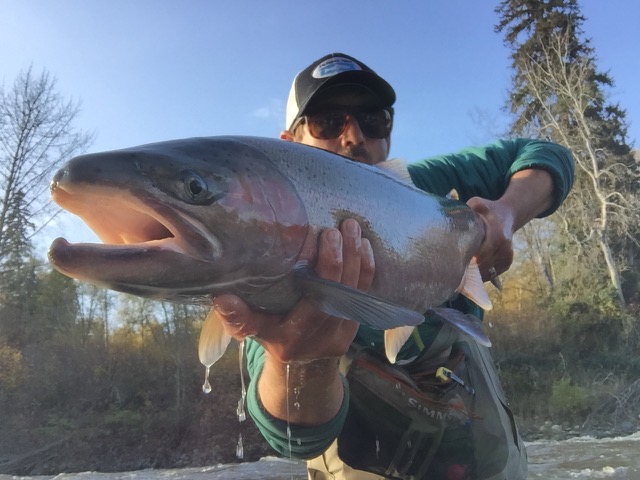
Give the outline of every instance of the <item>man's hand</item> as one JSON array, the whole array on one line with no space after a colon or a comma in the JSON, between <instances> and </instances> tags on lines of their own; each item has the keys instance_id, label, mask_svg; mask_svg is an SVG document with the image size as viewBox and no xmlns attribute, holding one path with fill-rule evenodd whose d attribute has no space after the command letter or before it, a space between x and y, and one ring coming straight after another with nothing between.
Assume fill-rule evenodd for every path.
<instances>
[{"instance_id":1,"label":"man's hand","mask_svg":"<svg viewBox=\"0 0 640 480\"><path fill-rule=\"evenodd\" d=\"M528 169L517 172L512 176L507 189L501 198L495 201L474 197L467 202L468 206L478 214L485 224L485 237L475 257L481 272L483 280L488 281L503 273L509 269L513 261L513 234L531 220L548 209L552 203L553 187L553 181L551 175L544 170Z\"/></svg>"},{"instance_id":2,"label":"man's hand","mask_svg":"<svg viewBox=\"0 0 640 480\"><path fill-rule=\"evenodd\" d=\"M342 402L343 391L337 368L337 358L346 353L355 336L359 324L354 321L333 317L319 311L305 299L300 300L291 312L283 316L251 311L239 298L231 295L224 295L214 299L214 306L222 318L228 333L240 340L248 336L256 338L267 351L265 363L259 382L259 392L263 405L272 415L284 419L288 409L290 422L311 425L326 422L335 416ZM361 228L355 220L349 219L341 223L340 229L328 229L322 232L319 239L316 273L322 278L339 282L363 290L368 290L371 285L375 269L374 257L369 240L361 238ZM295 387L299 393L296 401L302 406L298 409L287 408L287 401L292 404L294 395L287 395L286 388L287 382L290 389ZM286 379L287 364L290 378Z\"/></svg>"},{"instance_id":3,"label":"man's hand","mask_svg":"<svg viewBox=\"0 0 640 480\"><path fill-rule=\"evenodd\" d=\"M485 237L475 257L484 281L489 281L509 269L513 261L514 214L511 208L497 201L492 201L477 197L473 197L466 204L477 213L485 224Z\"/></svg>"},{"instance_id":4,"label":"man's hand","mask_svg":"<svg viewBox=\"0 0 640 480\"><path fill-rule=\"evenodd\" d=\"M247 336L254 336L274 358L284 363L295 361L301 362L323 358L338 357L346 352L356 333L358 326L357 322L332 317L318 310L310 303L303 298L290 313L283 316L252 311L237 297L230 295L224 295L214 299L214 306L225 322L225 326L229 334L239 340ZM375 268L373 255L369 241L361 238L361 230L356 220L348 219L343 222L339 229L328 229L322 232L319 239L318 258L315 270L319 277L338 282L366 291L372 283Z\"/></svg>"}]
</instances>

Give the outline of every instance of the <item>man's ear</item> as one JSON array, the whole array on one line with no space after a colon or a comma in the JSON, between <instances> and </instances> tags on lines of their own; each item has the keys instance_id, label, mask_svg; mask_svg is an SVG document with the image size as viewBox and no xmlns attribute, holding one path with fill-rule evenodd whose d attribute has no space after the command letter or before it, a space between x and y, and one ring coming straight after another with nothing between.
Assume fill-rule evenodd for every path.
<instances>
[{"instance_id":1,"label":"man's ear","mask_svg":"<svg viewBox=\"0 0 640 480\"><path fill-rule=\"evenodd\" d=\"M281 139L286 141L293 142L294 140L294 135L288 130L283 130L280 135L280 137Z\"/></svg>"}]
</instances>

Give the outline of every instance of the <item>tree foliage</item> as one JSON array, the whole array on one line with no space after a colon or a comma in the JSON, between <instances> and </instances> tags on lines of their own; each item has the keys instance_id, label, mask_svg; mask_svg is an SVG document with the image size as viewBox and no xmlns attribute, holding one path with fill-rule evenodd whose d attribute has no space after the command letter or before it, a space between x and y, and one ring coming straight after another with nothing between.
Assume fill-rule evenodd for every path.
<instances>
[{"instance_id":1,"label":"tree foliage","mask_svg":"<svg viewBox=\"0 0 640 480\"><path fill-rule=\"evenodd\" d=\"M577 163L577 175L574 188L557 218L557 234L550 244L578 263L585 261L590 263L589 274L598 279L609 279L599 287L611 291L622 310L627 306L629 293L624 290L623 273L640 269L640 204L637 186L640 179L640 164L634 157L627 139L625 112L620 106L609 102L607 92L613 85L612 76L597 69L594 51L582 30L583 17L576 0L504 0L497 9L501 19L495 30L505 33L505 42L512 52L513 82L509 105L514 118L512 129L514 135L532 135L556 141L570 148ZM572 283L577 278L564 274L563 280ZM593 283L592 279L582 277L584 287ZM564 285L555 281L555 288Z\"/></svg>"}]
</instances>

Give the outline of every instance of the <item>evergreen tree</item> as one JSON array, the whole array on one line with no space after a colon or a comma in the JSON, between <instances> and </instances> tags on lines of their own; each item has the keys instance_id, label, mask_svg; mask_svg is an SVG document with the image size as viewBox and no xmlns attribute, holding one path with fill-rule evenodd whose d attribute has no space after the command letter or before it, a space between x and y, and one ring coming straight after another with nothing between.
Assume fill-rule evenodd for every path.
<instances>
[{"instance_id":1,"label":"evergreen tree","mask_svg":"<svg viewBox=\"0 0 640 480\"><path fill-rule=\"evenodd\" d=\"M628 143L625 111L617 104L609 103L607 92L613 85L612 76L597 69L595 53L582 29L583 20L577 0L503 0L496 10L501 18L495 30L505 34L505 42L512 52L513 83L508 106L515 118L511 128L513 135L529 135L556 141L572 149L577 165L577 174L574 188L560 213L560 227L565 238L556 243L568 255L572 254L574 261L592 263L589 273L593 278L583 280L583 292L592 292L594 280L607 279L619 306L624 309L631 293L623 289L623 272L638 271L640 267L640 203L637 191L640 169ZM576 280L567 272L564 278L572 283Z\"/></svg>"},{"instance_id":2,"label":"evergreen tree","mask_svg":"<svg viewBox=\"0 0 640 480\"><path fill-rule=\"evenodd\" d=\"M4 226L5 232L0 239L0 248L4 255L0 256L0 336L13 345L21 345L28 335L28 318L32 315L35 308L35 299L33 294L36 287L36 278L35 274L36 262L32 255L32 246L28 238L28 231L32 226L29 221L29 214L22 192L18 191L11 198L6 210Z\"/></svg>"}]
</instances>

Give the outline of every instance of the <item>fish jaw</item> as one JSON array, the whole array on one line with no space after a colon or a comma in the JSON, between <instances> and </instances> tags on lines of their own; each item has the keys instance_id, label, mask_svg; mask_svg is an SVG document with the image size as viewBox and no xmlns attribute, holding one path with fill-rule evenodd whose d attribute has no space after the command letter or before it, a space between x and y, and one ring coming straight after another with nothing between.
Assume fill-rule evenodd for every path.
<instances>
[{"instance_id":1,"label":"fish jaw","mask_svg":"<svg viewBox=\"0 0 640 480\"><path fill-rule=\"evenodd\" d=\"M61 238L51 244L48 255L51 263L57 270L69 276L115 290L156 298L187 296L191 299L209 294L212 289L210 284L215 282L214 272L221 267L218 260L222 253L220 242L212 232L205 229L195 220L166 204L160 203L150 195L134 195L115 179L110 183L92 183L85 177L79 182L77 172L70 168L62 168L55 177L51 185L52 198L58 205L80 217L104 243L100 244L88 243L72 244ZM170 292L179 288L179 293ZM137 188L142 194L146 190ZM173 285L179 280L181 285Z\"/></svg>"},{"instance_id":2,"label":"fish jaw","mask_svg":"<svg viewBox=\"0 0 640 480\"><path fill-rule=\"evenodd\" d=\"M167 205L160 203L149 197L136 197L124 189L97 185L77 184L65 181L63 170L54 179L50 187L52 198L58 205L81 218L104 243L116 246L132 246L163 248L174 251L205 261L211 261L222 254L220 242L213 233L202 226L198 221Z\"/></svg>"}]
</instances>

